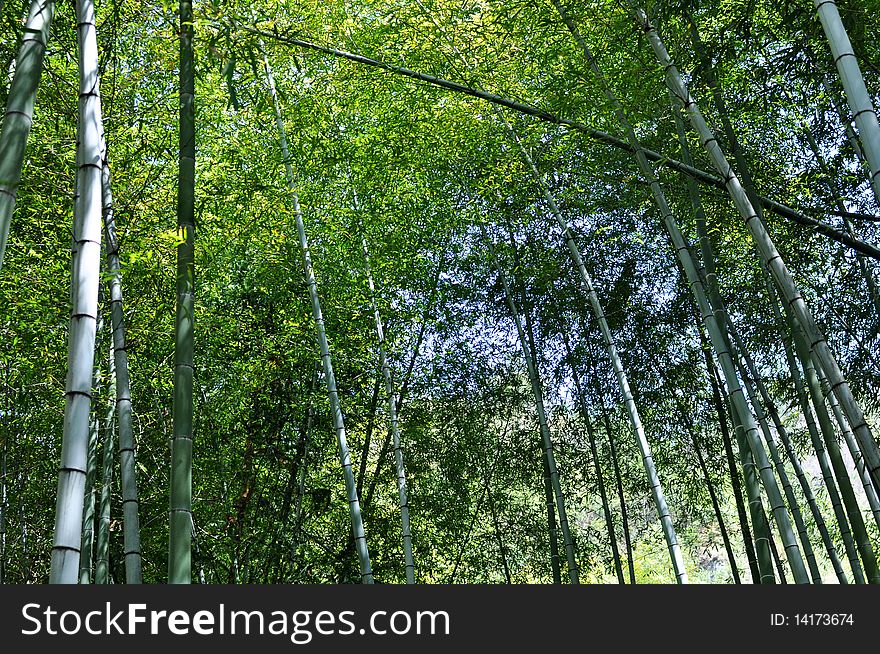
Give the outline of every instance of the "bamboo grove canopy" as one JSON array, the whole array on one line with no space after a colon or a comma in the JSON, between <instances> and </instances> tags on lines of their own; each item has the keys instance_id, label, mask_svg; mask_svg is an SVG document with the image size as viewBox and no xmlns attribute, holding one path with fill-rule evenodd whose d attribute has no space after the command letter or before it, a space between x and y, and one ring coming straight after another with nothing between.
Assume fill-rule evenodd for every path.
<instances>
[{"instance_id":1,"label":"bamboo grove canopy","mask_svg":"<svg viewBox=\"0 0 880 654\"><path fill-rule=\"evenodd\" d=\"M27 2L0 2L3 125L0 158L0 582L22 583L880 583L880 453L877 436L880 413L880 124L880 7L875 0L460 0L196 0Z\"/></svg>"}]
</instances>

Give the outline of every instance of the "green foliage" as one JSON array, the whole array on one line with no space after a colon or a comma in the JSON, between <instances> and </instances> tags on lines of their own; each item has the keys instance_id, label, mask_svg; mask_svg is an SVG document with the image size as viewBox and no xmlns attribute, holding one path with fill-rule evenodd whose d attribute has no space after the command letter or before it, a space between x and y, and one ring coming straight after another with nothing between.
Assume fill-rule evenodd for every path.
<instances>
[{"instance_id":1,"label":"green foliage","mask_svg":"<svg viewBox=\"0 0 880 654\"><path fill-rule=\"evenodd\" d=\"M626 556L608 438L617 446L638 583L675 582L644 472L598 332L552 216L490 104L264 37L280 96L356 473L365 460L360 499L377 583L405 581L394 463L383 402L371 401L380 368L360 237L366 235L401 413L417 582L504 583L506 561L513 583L551 581L539 429L514 324L477 225L486 224L510 279L524 286L536 333L544 396L583 582L616 581L590 450L561 336L566 328L585 389L623 562ZM196 107L193 578L217 583L272 582L353 583L360 579L327 396L312 384L318 350L280 149L254 27L332 46L503 95L614 134L621 131L586 62L549 2L252 1L214 0L195 4ZM732 578L705 482L671 393L682 399L693 422L745 582L750 578L692 301L647 190L629 154L511 111L507 116L546 179L580 246L620 351L663 482L692 582L728 583ZM178 97L177 2L101 2L97 8L104 111L120 244L139 480L144 582L166 581L174 351ZM76 50L72 7L58 3L0 285L0 440L6 459L4 582L47 581L64 404L76 129ZM702 37L759 192L844 230L843 218L833 214L836 195L855 214L880 212L834 107L846 105L818 22L806 2L656 0L647 7L713 127L721 121L688 28L692 19ZM852 250L769 213L768 228L805 295L873 426L880 406L880 326L861 265ZM818 474L752 241L723 192L705 187L703 201L723 296L813 480ZM594 0L569 7L644 145L671 157L682 158L662 73L621 3ZM838 3L875 101L880 84L879 13L855 1ZM696 243L696 222L683 176L662 170L660 180L687 237ZM113 476L109 554L111 579L124 581L118 473ZM3 5L0 63L7 70L20 35L21 3ZM880 221L852 219L853 233L867 242L880 242ZM687 135L698 167L709 170L694 133ZM809 130L827 164L817 161L804 135ZM508 239L508 224L522 261L515 269ZM823 512L832 523L826 495L816 493Z\"/></svg>"}]
</instances>

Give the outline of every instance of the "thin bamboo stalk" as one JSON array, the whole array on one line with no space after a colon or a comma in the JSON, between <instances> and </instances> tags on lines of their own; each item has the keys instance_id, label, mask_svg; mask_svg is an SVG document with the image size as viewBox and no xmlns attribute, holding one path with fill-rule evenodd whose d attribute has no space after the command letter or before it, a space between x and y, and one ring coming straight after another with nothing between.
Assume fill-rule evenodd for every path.
<instances>
[{"instance_id":1,"label":"thin bamboo stalk","mask_svg":"<svg viewBox=\"0 0 880 654\"><path fill-rule=\"evenodd\" d=\"M135 442L132 425L132 402L124 317L120 259L111 185L110 169L106 154L106 141L103 147L105 153L102 172L102 188L107 267L110 274L109 284L113 351L113 360L115 368L115 400L123 516L123 547L127 584L140 584L142 580L142 557L141 552Z\"/></svg>"},{"instance_id":2,"label":"thin bamboo stalk","mask_svg":"<svg viewBox=\"0 0 880 654\"><path fill-rule=\"evenodd\" d=\"M579 576L575 558L573 541L571 537L564 500L553 450L553 445L547 421L540 379L536 366L537 359L530 349L510 284L498 261L493 243L484 225L480 222L480 229L489 249L491 261L502 283L509 308L513 318L524 357L536 407L542 439L543 450L555 498L567 561L569 578L572 584L579 584Z\"/></svg>"},{"instance_id":3,"label":"thin bamboo stalk","mask_svg":"<svg viewBox=\"0 0 880 654\"><path fill-rule=\"evenodd\" d=\"M98 527L95 572L95 584L109 584L109 558L110 516L113 475L115 428L114 420L116 375L113 354L113 345L110 349L109 378L107 384L109 399L107 410L103 423L104 437L102 447L102 479L100 499L100 511Z\"/></svg>"},{"instance_id":4,"label":"thin bamboo stalk","mask_svg":"<svg viewBox=\"0 0 880 654\"><path fill-rule=\"evenodd\" d=\"M364 256L369 289L374 312L374 318L378 342L379 354L379 361L386 393L388 417L392 434L393 449L395 458L396 472L403 540L406 578L408 584L415 584L411 530L406 485L406 477L396 403L390 366L386 356L384 330L377 300L374 281L371 269L368 245L366 237L362 236L361 242Z\"/></svg>"},{"instance_id":5,"label":"thin bamboo stalk","mask_svg":"<svg viewBox=\"0 0 880 654\"><path fill-rule=\"evenodd\" d=\"M339 455L344 477L354 540L360 568L361 582L370 585L374 581L363 521L345 428L320 301L299 199L295 187L295 182L280 103L268 58L263 51L263 61L268 85L274 108L277 127L295 219L306 279L308 287L328 396L339 449Z\"/></svg>"}]
</instances>

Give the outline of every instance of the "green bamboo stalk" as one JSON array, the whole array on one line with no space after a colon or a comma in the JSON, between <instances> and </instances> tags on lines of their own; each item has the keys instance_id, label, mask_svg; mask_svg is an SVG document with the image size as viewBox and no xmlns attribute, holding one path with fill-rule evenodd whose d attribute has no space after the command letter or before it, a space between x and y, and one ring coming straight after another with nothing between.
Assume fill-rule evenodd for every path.
<instances>
[{"instance_id":1,"label":"green bamboo stalk","mask_svg":"<svg viewBox=\"0 0 880 654\"><path fill-rule=\"evenodd\" d=\"M320 379L321 363L319 360L316 364L308 401L305 424L303 430L303 445L296 499L294 506L294 525L292 533L291 566L295 563L301 542L300 538L303 519L302 501L305 493L305 487L308 471L308 457L311 441L311 432L315 413L312 398L317 389Z\"/></svg>"},{"instance_id":2,"label":"green bamboo stalk","mask_svg":"<svg viewBox=\"0 0 880 654\"><path fill-rule=\"evenodd\" d=\"M760 483L758 475L755 470L756 466L745 435L745 429L735 407L729 399L728 405L734 428L747 496L756 552L756 561L759 573L758 584L776 584L776 579L773 570L773 561L771 549L771 538L770 527L763 506L760 490Z\"/></svg>"},{"instance_id":3,"label":"green bamboo stalk","mask_svg":"<svg viewBox=\"0 0 880 654\"><path fill-rule=\"evenodd\" d=\"M838 527L853 574L855 583L864 583L864 575L846 515L840 497L825 447L810 406L807 394L793 353L790 327L785 321L780 311L774 287L765 272L768 293L774 317L782 333L783 348L788 366L795 388L798 401L807 426L813 448L816 454L825 487L832 505ZM845 578L838 574L841 583L848 583Z\"/></svg>"},{"instance_id":4,"label":"green bamboo stalk","mask_svg":"<svg viewBox=\"0 0 880 654\"><path fill-rule=\"evenodd\" d=\"M174 399L173 408L173 434L171 446L171 473L170 477L168 582L172 584L190 584L192 580L192 534L193 528L192 505L193 403L193 368L194 281L195 259L194 248L195 142L193 24L192 0L179 0L179 94L180 100L177 217L179 244L177 250L177 301L175 327Z\"/></svg>"},{"instance_id":5,"label":"green bamboo stalk","mask_svg":"<svg viewBox=\"0 0 880 654\"><path fill-rule=\"evenodd\" d=\"M842 583L846 583L845 574L815 496L786 430L779 416L778 411L748 351L744 346L736 330L731 325L729 330L745 362L746 369L743 373L745 381L753 381L771 417L774 427L782 442L788 459L794 469L801 489L807 501L827 554L838 578ZM820 583L814 579L814 583Z\"/></svg>"},{"instance_id":6,"label":"green bamboo stalk","mask_svg":"<svg viewBox=\"0 0 880 654\"><path fill-rule=\"evenodd\" d=\"M785 574L784 563L780 557L774 540L771 534L769 543L773 559L781 584L787 584L788 582Z\"/></svg>"},{"instance_id":7,"label":"green bamboo stalk","mask_svg":"<svg viewBox=\"0 0 880 654\"><path fill-rule=\"evenodd\" d=\"M50 576L50 583L75 584L78 577L89 432L89 419L92 397L92 377L96 332L101 244L101 216L102 208L101 187L102 153L101 149L102 117L98 73L98 54L93 0L78 0L76 5L78 29L79 73L78 132L76 197L74 205L71 299L72 308L69 332L68 370L65 397L65 414Z\"/></svg>"},{"instance_id":8,"label":"green bamboo stalk","mask_svg":"<svg viewBox=\"0 0 880 654\"><path fill-rule=\"evenodd\" d=\"M574 235L530 155L509 123L504 119L509 135L517 146L524 161L532 172L532 176L559 225L570 256L578 271L592 311L598 323L605 347L612 365L615 375L641 456L666 541L673 567L678 583L687 583L687 574L675 530L662 485L653 460L653 455L645 433L643 425L629 385L628 377L624 368L598 296L575 240Z\"/></svg>"},{"instance_id":9,"label":"green bamboo stalk","mask_svg":"<svg viewBox=\"0 0 880 654\"><path fill-rule=\"evenodd\" d=\"M872 477L880 486L880 451L860 407L856 402L831 350L798 289L782 258L737 176L721 149L716 138L706 122L698 105L689 92L657 32L641 9L633 7L634 13L641 29L648 39L660 64L665 71L667 85L685 109L693 126L700 135L700 142L712 160L713 164L721 175L737 209L747 226L764 262L806 334L839 402L853 429Z\"/></svg>"},{"instance_id":10,"label":"green bamboo stalk","mask_svg":"<svg viewBox=\"0 0 880 654\"><path fill-rule=\"evenodd\" d=\"M555 584L561 584L561 572L556 515L550 460L545 450L543 454L544 472L544 486L551 556L551 569ZM525 285L520 281L518 287L522 311L524 317L525 331L528 343L528 348L536 374L540 379L540 368L537 356L538 348L536 342L531 315L532 311L528 301ZM511 224L505 220L513 256L514 270L522 270L522 265L520 260ZM540 399L543 403L543 394Z\"/></svg>"},{"instance_id":11,"label":"green bamboo stalk","mask_svg":"<svg viewBox=\"0 0 880 654\"><path fill-rule=\"evenodd\" d=\"M824 378L820 378L821 385L829 405L832 409L837 423L855 465L878 530L880 530L880 504L876 491L866 470L853 434L833 394L827 391L827 382Z\"/></svg>"},{"instance_id":12,"label":"green bamboo stalk","mask_svg":"<svg viewBox=\"0 0 880 654\"><path fill-rule=\"evenodd\" d=\"M729 471L744 545L753 583L760 583L761 574L758 566L755 548L748 522L739 476L736 469L736 463L726 419L726 415L719 391L720 382L716 368L710 354L710 348L697 316L698 330L717 415ZM721 301L716 272L714 252L710 241L699 187L693 179L688 178L688 193L694 210L698 237L703 265L705 285L720 330L723 336L727 337L728 318L724 305ZM680 110L673 101L673 116L675 121L678 140L681 146L683 160L689 164L693 163ZM729 350L731 345L726 341Z\"/></svg>"},{"instance_id":13,"label":"green bamboo stalk","mask_svg":"<svg viewBox=\"0 0 880 654\"><path fill-rule=\"evenodd\" d=\"M731 486L737 510L741 533L753 583L760 583L761 575L758 567L756 551L749 524L741 485L727 422L725 409L719 388L720 384L717 371L711 358L709 345L705 341L703 330L699 329L701 345L712 392L712 396L724 448L726 461L731 481Z\"/></svg>"},{"instance_id":14,"label":"green bamboo stalk","mask_svg":"<svg viewBox=\"0 0 880 654\"><path fill-rule=\"evenodd\" d=\"M109 542L110 514L113 477L115 427L114 420L116 373L112 344L110 348L109 374L106 386L109 394L109 400L106 414L103 421L104 438L102 445L102 479L100 499L100 511L97 536L95 573L95 584L109 584Z\"/></svg>"},{"instance_id":15,"label":"green bamboo stalk","mask_svg":"<svg viewBox=\"0 0 880 654\"><path fill-rule=\"evenodd\" d=\"M362 584L373 584L373 575L357 490L340 402L331 357L315 276L294 177L280 103L276 89L273 74L266 55L263 51L263 61L268 85L274 108L277 128L288 182L303 260L305 274L308 286L328 395L339 448L340 463L343 469L355 545L360 567Z\"/></svg>"},{"instance_id":16,"label":"green bamboo stalk","mask_svg":"<svg viewBox=\"0 0 880 654\"><path fill-rule=\"evenodd\" d=\"M363 235L361 240L368 282L374 313L374 318L378 342L380 367L384 381L386 394L388 415L392 437L396 468L397 485L398 489L407 584L415 584L414 563L412 549L412 541L406 485L406 477L395 396L390 368L385 350L385 336L371 269L367 239Z\"/></svg>"},{"instance_id":17,"label":"green bamboo stalk","mask_svg":"<svg viewBox=\"0 0 880 654\"><path fill-rule=\"evenodd\" d=\"M875 196L880 202L880 126L876 112L867 89L855 54L839 14L836 2L832 0L813 0L843 86L852 115L858 129L863 152L871 172L871 180Z\"/></svg>"},{"instance_id":18,"label":"green bamboo stalk","mask_svg":"<svg viewBox=\"0 0 880 654\"><path fill-rule=\"evenodd\" d=\"M703 455L698 441L696 428L690 415L665 374L662 367L658 367L658 371L665 387L673 399L680 418L689 436L703 479L708 491L730 566L735 585L741 582L735 557L720 506L720 502L713 484Z\"/></svg>"},{"instance_id":19,"label":"green bamboo stalk","mask_svg":"<svg viewBox=\"0 0 880 654\"><path fill-rule=\"evenodd\" d=\"M550 554L550 560L551 574L554 584L559 586L562 582L559 547L558 542L558 531L551 471L546 453L542 451L543 477L545 506L547 519Z\"/></svg>"},{"instance_id":20,"label":"green bamboo stalk","mask_svg":"<svg viewBox=\"0 0 880 654\"><path fill-rule=\"evenodd\" d=\"M536 364L537 358L530 349L510 284L498 261L492 240L489 236L484 225L480 222L480 229L489 249L491 262L497 273L504 289L506 299L514 321L526 364L537 412L542 440L543 450L555 498L568 566L569 578L572 584L579 584L579 578L564 500L553 450L553 445L547 421L541 384Z\"/></svg>"},{"instance_id":21,"label":"green bamboo stalk","mask_svg":"<svg viewBox=\"0 0 880 654\"><path fill-rule=\"evenodd\" d=\"M586 428L597 482L603 509L603 513L605 521L612 552L616 575L620 584L624 584L625 582L618 545L601 465L599 458L595 435L589 415L588 408L581 384L580 377L576 370L567 332L564 326L561 333L566 355L566 359L572 372L580 412Z\"/></svg>"},{"instance_id":22,"label":"green bamboo stalk","mask_svg":"<svg viewBox=\"0 0 880 654\"><path fill-rule=\"evenodd\" d=\"M508 584L512 584L511 574L507 558L506 549L502 538L502 534L497 513L489 484L488 479L484 479L484 487L487 499L490 509L490 514L492 518L495 534L506 582Z\"/></svg>"},{"instance_id":23,"label":"green bamboo stalk","mask_svg":"<svg viewBox=\"0 0 880 654\"><path fill-rule=\"evenodd\" d=\"M87 466L83 517L79 579L79 584L87 584L91 583L93 556L96 492L95 483L97 464L98 420L93 416L90 421Z\"/></svg>"},{"instance_id":24,"label":"green bamboo stalk","mask_svg":"<svg viewBox=\"0 0 880 654\"><path fill-rule=\"evenodd\" d=\"M626 502L614 435L608 411L603 403L597 379L594 380L594 389L596 396L596 404L598 404L609 445L609 452L612 464L620 509L622 528L624 537L629 579L629 584L636 585L634 566L633 551L629 527L628 511Z\"/></svg>"},{"instance_id":25,"label":"green bamboo stalk","mask_svg":"<svg viewBox=\"0 0 880 654\"><path fill-rule=\"evenodd\" d=\"M30 6L16 63L14 76L6 100L6 111L0 136L0 269L2 269L3 261L23 166L26 145L33 120L33 114L44 57L54 11L54 0L32 0Z\"/></svg>"},{"instance_id":26,"label":"green bamboo stalk","mask_svg":"<svg viewBox=\"0 0 880 654\"><path fill-rule=\"evenodd\" d=\"M737 347L739 356L735 357L735 362L739 371L750 402L755 412L756 417L781 484L793 519L813 583L818 584L822 583L821 575L801 511L783 462L780 456L775 439L769 427L766 415L754 389L755 380L760 378L754 369L750 371L742 363L740 357L748 356L746 349L729 322L728 331L733 337Z\"/></svg>"},{"instance_id":27,"label":"green bamboo stalk","mask_svg":"<svg viewBox=\"0 0 880 654\"><path fill-rule=\"evenodd\" d=\"M140 584L142 580L142 557L141 552L135 444L132 425L132 404L124 318L120 259L111 185L110 169L106 154L106 141L102 148L105 152L102 170L102 194L107 266L110 275L109 284L113 349L113 361L115 368L115 397L116 421L118 432L118 452L120 460L120 482L122 495L124 556L127 584Z\"/></svg>"}]
</instances>

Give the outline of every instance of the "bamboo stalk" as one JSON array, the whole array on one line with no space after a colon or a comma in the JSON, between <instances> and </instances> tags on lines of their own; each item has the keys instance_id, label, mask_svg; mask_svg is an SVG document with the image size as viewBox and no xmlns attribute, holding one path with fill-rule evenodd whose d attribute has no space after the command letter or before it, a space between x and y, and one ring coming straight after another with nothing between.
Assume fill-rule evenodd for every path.
<instances>
[{"instance_id":1,"label":"bamboo stalk","mask_svg":"<svg viewBox=\"0 0 880 654\"><path fill-rule=\"evenodd\" d=\"M278 132L296 224L310 298L330 406L339 449L339 455L345 483L354 540L359 563L362 583L371 585L374 581L363 521L345 428L320 301L299 199L295 187L295 181L280 104L271 68L267 56L263 51L263 61L269 89L273 104Z\"/></svg>"},{"instance_id":2,"label":"bamboo stalk","mask_svg":"<svg viewBox=\"0 0 880 654\"><path fill-rule=\"evenodd\" d=\"M16 63L14 76L6 100L6 111L0 136L0 269L2 269L5 251L22 171L27 140L33 121L33 115L46 47L54 11L54 0L32 0L30 6Z\"/></svg>"},{"instance_id":3,"label":"bamboo stalk","mask_svg":"<svg viewBox=\"0 0 880 654\"><path fill-rule=\"evenodd\" d=\"M69 334L68 370L65 397L65 413L50 578L50 583L75 584L78 576L89 432L89 418L92 400L92 373L94 362L101 246L101 224L102 202L101 181L102 163L101 136L103 132L98 73L98 53L93 0L78 0L76 5L78 29L79 81L77 169L77 193L74 206L73 245L71 289L72 307Z\"/></svg>"}]
</instances>

